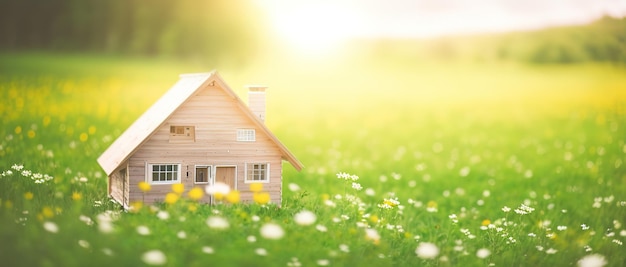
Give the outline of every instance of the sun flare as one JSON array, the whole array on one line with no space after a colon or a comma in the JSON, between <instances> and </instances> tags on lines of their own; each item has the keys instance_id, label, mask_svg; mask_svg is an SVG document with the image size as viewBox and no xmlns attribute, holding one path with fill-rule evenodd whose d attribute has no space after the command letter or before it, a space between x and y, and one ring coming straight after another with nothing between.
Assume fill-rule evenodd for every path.
<instances>
[{"instance_id":1,"label":"sun flare","mask_svg":"<svg viewBox=\"0 0 626 267\"><path fill-rule=\"evenodd\" d=\"M301 54L313 56L336 53L347 40L354 36L354 33L358 31L358 19L354 15L338 6L332 6L315 4L308 4L295 2L291 4L267 4L263 7L268 11L273 28L279 39L279 41L286 45L289 49Z\"/></svg>"}]
</instances>

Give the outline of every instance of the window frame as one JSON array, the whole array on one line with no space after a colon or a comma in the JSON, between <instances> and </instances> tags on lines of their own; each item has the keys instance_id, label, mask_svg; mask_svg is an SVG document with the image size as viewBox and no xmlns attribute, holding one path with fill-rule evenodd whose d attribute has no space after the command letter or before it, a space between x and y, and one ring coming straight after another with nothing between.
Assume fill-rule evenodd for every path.
<instances>
[{"instance_id":1,"label":"window frame","mask_svg":"<svg viewBox=\"0 0 626 267\"><path fill-rule=\"evenodd\" d=\"M240 142L255 142L256 140L256 129L252 128L240 128L242 129L237 129L236 138L237 141Z\"/></svg>"},{"instance_id":2,"label":"window frame","mask_svg":"<svg viewBox=\"0 0 626 267\"><path fill-rule=\"evenodd\" d=\"M213 175L214 169L213 165L195 165L194 170L194 175L193 180L194 184L202 184L207 185L211 183ZM199 168L206 168L208 173L207 174L207 181L205 182L197 182L197 169Z\"/></svg>"},{"instance_id":3,"label":"window frame","mask_svg":"<svg viewBox=\"0 0 626 267\"><path fill-rule=\"evenodd\" d=\"M196 127L192 125L175 125L173 124L169 126L169 142L174 143L195 142L195 133ZM189 128L189 133L185 133L185 128ZM182 133L178 133L178 129L182 129Z\"/></svg>"},{"instance_id":4,"label":"window frame","mask_svg":"<svg viewBox=\"0 0 626 267\"><path fill-rule=\"evenodd\" d=\"M146 166L146 182L157 185L164 184L164 185L171 184L181 183L182 179L181 174L182 176L182 169L181 171L182 165L179 163L147 163ZM168 171L166 167L165 168L164 172L167 177L167 173L176 173L176 179L174 180L156 181L153 180L154 176L154 166L171 166L176 166L176 170ZM160 174L161 170L159 170Z\"/></svg>"},{"instance_id":5,"label":"window frame","mask_svg":"<svg viewBox=\"0 0 626 267\"><path fill-rule=\"evenodd\" d=\"M270 183L270 163L268 162L246 162L244 168L245 166L245 170L244 172L245 174L244 183ZM255 180L250 178L250 171L256 171L253 169L251 170L250 168L255 168L253 167L258 166L260 165L264 165L265 167L265 173L264 171L265 179L263 180ZM255 176L254 172L252 175Z\"/></svg>"}]
</instances>

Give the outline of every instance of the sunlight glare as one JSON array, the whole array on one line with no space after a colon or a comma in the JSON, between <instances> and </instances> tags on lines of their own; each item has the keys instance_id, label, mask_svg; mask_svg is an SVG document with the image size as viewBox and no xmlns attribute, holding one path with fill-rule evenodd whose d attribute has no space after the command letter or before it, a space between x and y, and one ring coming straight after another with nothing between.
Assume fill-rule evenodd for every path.
<instances>
[{"instance_id":1,"label":"sunlight glare","mask_svg":"<svg viewBox=\"0 0 626 267\"><path fill-rule=\"evenodd\" d=\"M318 3L290 2L290 4L285 3L270 5L269 4L265 7L269 12L273 27L279 37L281 42L285 43L288 47L296 52L307 55L315 56L323 54L330 54L337 53L345 41L354 36L354 33L358 31L358 18L352 13L347 11L340 6L336 5L323 5Z\"/></svg>"}]
</instances>

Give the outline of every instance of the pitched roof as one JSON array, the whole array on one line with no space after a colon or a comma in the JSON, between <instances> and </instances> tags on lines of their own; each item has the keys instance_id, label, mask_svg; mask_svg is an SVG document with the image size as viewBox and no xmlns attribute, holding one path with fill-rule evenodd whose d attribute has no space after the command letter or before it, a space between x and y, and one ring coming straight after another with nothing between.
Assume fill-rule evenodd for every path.
<instances>
[{"instance_id":1,"label":"pitched roof","mask_svg":"<svg viewBox=\"0 0 626 267\"><path fill-rule=\"evenodd\" d=\"M104 151L102 155L98 158L98 162L105 171L108 176L124 162L133 155L136 150L188 99L205 86L215 82L222 88L226 94L236 100L237 105L250 120L277 145L282 154L282 158L291 163L291 165L299 171L303 166L295 157L271 132L260 119L255 116L241 99L225 83L216 71L205 73L181 74L179 81L175 84L144 113Z\"/></svg>"}]
</instances>

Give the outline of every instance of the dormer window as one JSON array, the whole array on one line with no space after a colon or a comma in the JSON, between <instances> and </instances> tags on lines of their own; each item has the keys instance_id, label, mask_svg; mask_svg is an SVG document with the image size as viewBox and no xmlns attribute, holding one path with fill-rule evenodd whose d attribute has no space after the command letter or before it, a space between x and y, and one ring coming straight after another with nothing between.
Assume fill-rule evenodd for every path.
<instances>
[{"instance_id":1,"label":"dormer window","mask_svg":"<svg viewBox=\"0 0 626 267\"><path fill-rule=\"evenodd\" d=\"M195 127L193 126L183 126L171 125L170 128L169 142L194 142L195 140Z\"/></svg>"},{"instance_id":2,"label":"dormer window","mask_svg":"<svg viewBox=\"0 0 626 267\"><path fill-rule=\"evenodd\" d=\"M256 140L255 135L255 129L238 129L237 132L237 141L252 142Z\"/></svg>"}]
</instances>

